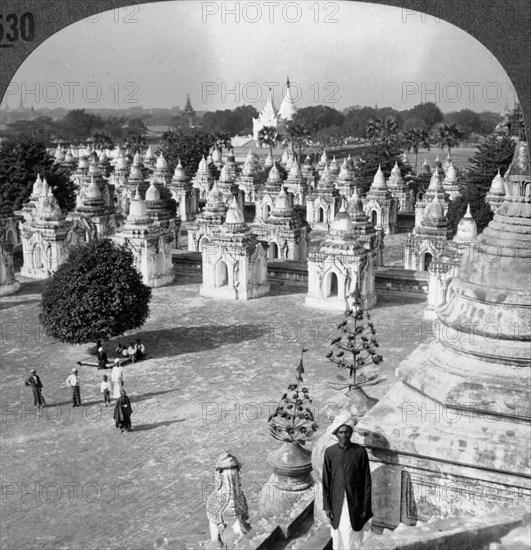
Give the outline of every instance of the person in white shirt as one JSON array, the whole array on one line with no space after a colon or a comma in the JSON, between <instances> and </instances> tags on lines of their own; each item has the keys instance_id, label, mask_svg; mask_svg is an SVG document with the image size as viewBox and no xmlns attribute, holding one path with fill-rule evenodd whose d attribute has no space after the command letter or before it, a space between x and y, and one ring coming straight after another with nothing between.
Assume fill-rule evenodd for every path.
<instances>
[{"instance_id":1,"label":"person in white shirt","mask_svg":"<svg viewBox=\"0 0 531 550\"><path fill-rule=\"evenodd\" d=\"M80 383L77 368L72 368L72 374L66 379L66 383L72 390L73 407L81 406L80 389Z\"/></svg>"},{"instance_id":2,"label":"person in white shirt","mask_svg":"<svg viewBox=\"0 0 531 550\"><path fill-rule=\"evenodd\" d=\"M137 348L136 344L135 344L131 342L128 348L128 354L131 361L133 364L136 360Z\"/></svg>"},{"instance_id":3,"label":"person in white shirt","mask_svg":"<svg viewBox=\"0 0 531 550\"><path fill-rule=\"evenodd\" d=\"M110 394L111 392L111 383L108 379L107 375L103 375L103 380L100 387L101 388L101 392L103 396L105 407L110 406L111 402Z\"/></svg>"},{"instance_id":4,"label":"person in white shirt","mask_svg":"<svg viewBox=\"0 0 531 550\"><path fill-rule=\"evenodd\" d=\"M120 359L114 359L114 366L113 366L111 378L113 386L113 398L117 399L121 396L121 392L124 382L123 377L123 373L124 369L120 364Z\"/></svg>"}]
</instances>

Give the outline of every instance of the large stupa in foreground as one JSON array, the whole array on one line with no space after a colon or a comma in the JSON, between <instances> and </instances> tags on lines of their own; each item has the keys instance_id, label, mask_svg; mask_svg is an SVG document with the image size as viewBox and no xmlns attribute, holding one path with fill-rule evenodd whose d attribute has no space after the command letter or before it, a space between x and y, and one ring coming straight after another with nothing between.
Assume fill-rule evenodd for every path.
<instances>
[{"instance_id":1,"label":"large stupa in foreground","mask_svg":"<svg viewBox=\"0 0 531 550\"><path fill-rule=\"evenodd\" d=\"M489 225L465 254L458 274L451 283L449 300L438 309L430 343L421 342L421 326L401 326L403 336L419 338L420 346L396 369L400 380L359 422L356 430L364 437L373 465L375 524L393 528L400 523L413 524L417 521L476 513L531 502L531 185L527 142L519 141L512 163L504 178L506 196Z\"/></svg>"}]
</instances>

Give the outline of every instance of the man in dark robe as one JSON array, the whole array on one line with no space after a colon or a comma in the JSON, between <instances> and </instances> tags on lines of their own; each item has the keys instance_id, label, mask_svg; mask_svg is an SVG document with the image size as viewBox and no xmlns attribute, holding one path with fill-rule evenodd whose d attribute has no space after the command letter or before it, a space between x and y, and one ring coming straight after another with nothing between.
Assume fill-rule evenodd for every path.
<instances>
[{"instance_id":1,"label":"man in dark robe","mask_svg":"<svg viewBox=\"0 0 531 550\"><path fill-rule=\"evenodd\" d=\"M334 550L354 550L359 548L368 529L367 521L372 517L371 498L371 479L368 456L365 448L350 441L352 436L354 423L351 419L347 424L342 424L334 433L338 439L338 443L326 449L324 459L322 480L323 490L323 508L331 523L331 530Z\"/></svg>"},{"instance_id":2,"label":"man in dark robe","mask_svg":"<svg viewBox=\"0 0 531 550\"><path fill-rule=\"evenodd\" d=\"M34 401L34 406L39 408L45 406L45 402L42 393L42 388L43 386L39 376L36 374L36 370L32 369L30 373L30 377L25 381L25 385L31 387L32 389Z\"/></svg>"},{"instance_id":3,"label":"man in dark robe","mask_svg":"<svg viewBox=\"0 0 531 550\"><path fill-rule=\"evenodd\" d=\"M132 410L130 401L126 393L122 388L120 397L117 400L114 411L114 416L115 424L116 428L120 428L123 433L124 430L131 431L131 418Z\"/></svg>"}]
</instances>

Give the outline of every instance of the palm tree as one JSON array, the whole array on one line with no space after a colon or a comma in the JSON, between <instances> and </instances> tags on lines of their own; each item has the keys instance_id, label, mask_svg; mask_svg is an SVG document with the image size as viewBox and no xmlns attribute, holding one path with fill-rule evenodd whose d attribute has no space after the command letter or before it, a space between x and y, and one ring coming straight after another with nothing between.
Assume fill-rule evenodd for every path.
<instances>
[{"instance_id":1,"label":"palm tree","mask_svg":"<svg viewBox=\"0 0 531 550\"><path fill-rule=\"evenodd\" d=\"M380 118L372 119L368 120L365 128L366 134L370 141L371 145L378 143L382 143L389 145L396 141L398 138L399 126L395 116L388 115L383 120Z\"/></svg>"},{"instance_id":2,"label":"palm tree","mask_svg":"<svg viewBox=\"0 0 531 550\"><path fill-rule=\"evenodd\" d=\"M114 149L114 143L112 138L109 133L105 132L95 132L92 137L93 139L93 145L95 149L101 150L108 149L110 150Z\"/></svg>"},{"instance_id":3,"label":"palm tree","mask_svg":"<svg viewBox=\"0 0 531 550\"><path fill-rule=\"evenodd\" d=\"M415 157L415 172L417 172L418 156L418 152L421 147L430 150L429 134L426 129L417 128L413 128L404 132L404 136L405 146L407 147L407 151L413 150Z\"/></svg>"},{"instance_id":4,"label":"palm tree","mask_svg":"<svg viewBox=\"0 0 531 550\"><path fill-rule=\"evenodd\" d=\"M147 146L143 136L136 134L129 134L125 140L124 145L127 149L131 149L134 153L143 151Z\"/></svg>"},{"instance_id":5,"label":"palm tree","mask_svg":"<svg viewBox=\"0 0 531 550\"><path fill-rule=\"evenodd\" d=\"M283 139L282 135L279 133L275 127L265 126L258 132L258 142L261 148L264 144L269 147L271 159L273 156L273 148L281 143Z\"/></svg>"},{"instance_id":6,"label":"palm tree","mask_svg":"<svg viewBox=\"0 0 531 550\"><path fill-rule=\"evenodd\" d=\"M292 146L297 145L299 163L301 158L302 152L302 147L306 146L309 142L311 138L310 132L309 132L304 125L295 123L291 121L286 124L286 135L285 133L286 141Z\"/></svg>"},{"instance_id":7,"label":"palm tree","mask_svg":"<svg viewBox=\"0 0 531 550\"><path fill-rule=\"evenodd\" d=\"M444 147L448 147L448 153L451 157L451 148L457 146L464 135L464 133L458 125L454 123L449 125L447 124L441 124L438 129L438 133L437 137L438 141L438 146L444 151Z\"/></svg>"},{"instance_id":8,"label":"palm tree","mask_svg":"<svg viewBox=\"0 0 531 550\"><path fill-rule=\"evenodd\" d=\"M214 144L214 148L219 150L221 153L225 149L229 150L232 149L232 146L230 134L227 132L216 132L211 134Z\"/></svg>"}]
</instances>

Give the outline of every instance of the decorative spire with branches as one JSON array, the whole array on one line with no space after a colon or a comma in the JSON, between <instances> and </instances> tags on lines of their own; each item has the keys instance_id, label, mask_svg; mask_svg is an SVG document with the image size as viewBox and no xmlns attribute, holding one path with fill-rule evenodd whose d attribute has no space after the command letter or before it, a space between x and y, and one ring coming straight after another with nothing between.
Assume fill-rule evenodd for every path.
<instances>
[{"instance_id":1,"label":"decorative spire with branches","mask_svg":"<svg viewBox=\"0 0 531 550\"><path fill-rule=\"evenodd\" d=\"M378 379L378 374L366 375L362 374L358 375L358 371L373 364L378 365L383 361L383 357L375 351L379 346L376 337L376 330L369 314L362 309L360 292L357 288L350 297L353 306L345 311L345 320L340 323L337 328L342 334L331 341L330 345L335 348L327 353L326 357L332 362L336 364L338 368L347 370L349 374L348 378L338 373L337 377L343 384L330 384L335 389L339 390L348 389L347 393L354 389L378 384L382 379Z\"/></svg>"},{"instance_id":2,"label":"decorative spire with branches","mask_svg":"<svg viewBox=\"0 0 531 550\"><path fill-rule=\"evenodd\" d=\"M308 388L302 386L304 369L303 362L303 355L307 350L302 348L300 362L296 369L295 383L288 384L287 392L282 395L281 402L275 411L268 419L271 435L277 440L290 443L297 443L304 445L318 428L318 424L315 421L313 413L310 407L312 400L310 397Z\"/></svg>"}]
</instances>

